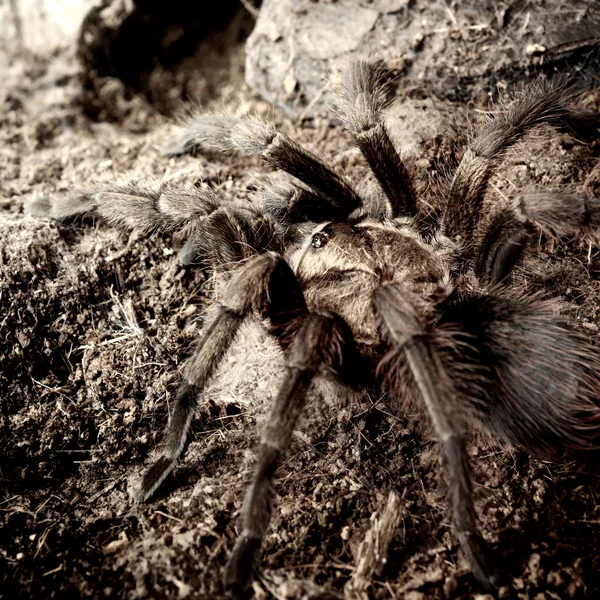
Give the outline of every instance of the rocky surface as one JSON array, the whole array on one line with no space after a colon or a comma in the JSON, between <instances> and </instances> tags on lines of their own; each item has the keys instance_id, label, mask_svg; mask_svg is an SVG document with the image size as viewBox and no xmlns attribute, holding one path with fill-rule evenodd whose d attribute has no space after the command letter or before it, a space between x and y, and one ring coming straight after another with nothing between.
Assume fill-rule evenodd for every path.
<instances>
[{"instance_id":1,"label":"rocky surface","mask_svg":"<svg viewBox=\"0 0 600 600\"><path fill-rule=\"evenodd\" d=\"M571 76L589 83L597 69L599 55L589 56L582 70L581 56L590 54L600 44L600 8L589 1L535 0L524 3L508 1L493 2L474 0L455 2L443 0L351 0L323 1L265 0L256 26L247 43L246 81L266 99L291 118L313 114L325 114L328 98L325 77L345 55L359 53L384 59L399 75L404 89L418 95L423 87L440 98L456 99L494 90L496 85L557 68L566 71L565 64L574 61L580 66Z\"/></svg>"}]
</instances>

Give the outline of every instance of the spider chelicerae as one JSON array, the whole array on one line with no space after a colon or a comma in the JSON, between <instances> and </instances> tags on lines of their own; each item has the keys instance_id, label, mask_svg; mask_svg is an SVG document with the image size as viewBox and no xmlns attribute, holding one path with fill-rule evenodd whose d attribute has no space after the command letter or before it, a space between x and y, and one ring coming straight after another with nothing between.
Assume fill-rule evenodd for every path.
<instances>
[{"instance_id":1,"label":"spider chelicerae","mask_svg":"<svg viewBox=\"0 0 600 600\"><path fill-rule=\"evenodd\" d=\"M188 360L159 457L146 472L135 495L138 501L148 500L172 470L183 451L199 400L247 317L258 314L279 345L287 363L281 385L261 435L254 472L241 511L240 534L224 571L224 591L234 599L248 594L271 513L272 480L288 446L312 384L327 378L343 389L370 391L397 405L410 400L424 405L443 449L448 473L451 517L457 537L476 578L487 589L496 587L499 578L492 557L478 530L466 446L468 427L477 425L503 441L544 457L596 447L600 428L600 361L594 348L559 316L554 302L516 290L511 275L540 231L555 234L579 234L597 242L600 223L600 200L579 194L550 191L517 195L508 206L487 214L483 207L488 184L507 151L538 125L547 124L581 138L597 135L600 115L579 113L572 107L574 96L563 83L541 80L528 87L511 103L474 133L445 191L443 206L437 211L416 195L410 164L403 160L391 140L381 115L390 100L381 63L349 59L332 86L335 111L360 148L386 197L384 202L358 196L351 183L270 124L255 119L206 114L191 121L180 136L167 145L164 153L175 156L206 145L261 156L269 165L292 176L266 187L262 206L219 198L208 189L165 187L153 190L134 185L88 190L35 207L36 213L61 219L93 210L111 222L136 228L170 230L187 227L190 234L179 255L185 265L203 259L228 278L215 316L205 327L200 341Z\"/></svg>"}]
</instances>

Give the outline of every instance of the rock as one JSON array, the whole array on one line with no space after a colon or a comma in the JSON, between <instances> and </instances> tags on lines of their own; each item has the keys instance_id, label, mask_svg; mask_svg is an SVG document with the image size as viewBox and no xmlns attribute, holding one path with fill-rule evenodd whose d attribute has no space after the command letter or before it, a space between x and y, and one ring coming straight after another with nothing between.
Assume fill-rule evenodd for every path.
<instances>
[{"instance_id":1,"label":"rock","mask_svg":"<svg viewBox=\"0 0 600 600\"><path fill-rule=\"evenodd\" d=\"M473 0L451 3L427 0L341 0L297 3L293 0L264 0L254 31L247 41L246 82L288 116L294 118L308 114L323 114L327 108L327 89L323 82L328 72L348 54L360 54L384 59L393 70L402 75L402 87L417 90L425 88L424 93L453 100L471 97L481 91L493 91L497 83L518 82L528 73L572 71L573 60L585 63L586 74L578 70L574 76L591 78L600 61L598 56L589 57L590 50L600 47L600 6L593 7L584 0L575 0L567 7L557 0L531 0L527 10L516 11L510 3Z\"/></svg>"}]
</instances>

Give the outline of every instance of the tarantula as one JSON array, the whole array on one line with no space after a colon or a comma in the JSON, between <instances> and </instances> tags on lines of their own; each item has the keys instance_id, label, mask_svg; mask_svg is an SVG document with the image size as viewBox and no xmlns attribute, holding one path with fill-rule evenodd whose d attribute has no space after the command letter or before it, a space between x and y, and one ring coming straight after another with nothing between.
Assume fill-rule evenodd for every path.
<instances>
[{"instance_id":1,"label":"tarantula","mask_svg":"<svg viewBox=\"0 0 600 600\"><path fill-rule=\"evenodd\" d=\"M600 426L600 363L596 350L558 316L552 302L512 290L511 273L538 232L585 234L596 240L600 223L600 200L577 194L550 192L520 194L507 206L484 219L483 203L488 183L507 151L537 125L546 124L582 137L597 135L600 114L581 114L571 107L574 95L561 83L542 80L525 89L519 97L475 132L447 188L442 209L433 213L416 195L410 167L398 154L381 116L390 99L381 64L349 60L333 89L335 111L364 155L386 198L384 204L361 198L349 182L272 125L255 119L205 114L189 122L182 135L167 146L165 153L173 156L206 145L262 156L269 165L292 176L265 189L263 207L221 199L207 189L146 189L133 185L84 191L37 210L58 219L93 210L110 221L142 229L190 228L191 234L180 254L181 262L192 263L201 255L216 267L228 266L228 281L217 313L187 362L160 456L144 475L135 499L146 501L162 483L181 456L199 399L247 316L257 313L278 343L286 359L285 375L262 434L255 469L243 503L239 536L224 571L224 587L230 598L242 598L249 590L271 511L272 481L286 451L314 378L331 378L344 388L374 390L395 404L410 398L425 405L446 459L452 520L456 534L476 578L487 589L497 586L497 572L477 525L466 446L467 427L474 422L506 443L522 447L537 456L556 456L567 450L596 448Z\"/></svg>"}]
</instances>

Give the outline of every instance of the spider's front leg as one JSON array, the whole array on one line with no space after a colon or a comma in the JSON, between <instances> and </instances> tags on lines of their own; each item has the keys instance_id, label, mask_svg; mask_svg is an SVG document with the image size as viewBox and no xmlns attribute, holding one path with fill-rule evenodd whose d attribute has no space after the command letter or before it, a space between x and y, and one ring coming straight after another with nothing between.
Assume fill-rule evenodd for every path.
<instances>
[{"instance_id":1,"label":"spider's front leg","mask_svg":"<svg viewBox=\"0 0 600 600\"><path fill-rule=\"evenodd\" d=\"M351 132L357 145L367 160L389 202L388 216L393 218L398 217L414 217L418 212L415 189L411 174L412 167L403 160L392 142L383 118L383 111L391 104L393 99L384 81L386 73L382 63L357 60L346 60L332 89L335 110L347 130Z\"/></svg>"},{"instance_id":2,"label":"spider's front leg","mask_svg":"<svg viewBox=\"0 0 600 600\"><path fill-rule=\"evenodd\" d=\"M323 367L338 373L343 381L352 383L359 358L350 329L340 317L331 313L310 312L289 348L284 380L262 433L257 460L252 480L245 497L240 518L241 532L226 567L224 575L224 585L227 595L234 599L243 598L251 584L260 549L260 545L270 520L273 476L290 443L297 420L305 403L307 392L314 377Z\"/></svg>"},{"instance_id":3,"label":"spider's front leg","mask_svg":"<svg viewBox=\"0 0 600 600\"><path fill-rule=\"evenodd\" d=\"M182 154L200 147L215 147L225 150L234 149L249 155L261 156L273 168L283 170L305 184L306 188L300 188L304 201L311 205L311 212L316 221L329 220L328 214L335 220L343 221L354 211L362 207L362 201L349 183L340 175L328 167L317 157L270 124L252 118L237 118L227 115L216 115L206 114L198 117L189 122L180 136L171 141L163 150L167 156Z\"/></svg>"},{"instance_id":4,"label":"spider's front leg","mask_svg":"<svg viewBox=\"0 0 600 600\"><path fill-rule=\"evenodd\" d=\"M279 252L283 250L282 241L273 219L251 206L244 206L240 203L232 203L228 206L221 207L206 217L193 223L189 237L181 249L179 255L180 262L185 265L193 264L201 261L215 267L220 266L228 268L243 260L268 250Z\"/></svg>"},{"instance_id":5,"label":"spider's front leg","mask_svg":"<svg viewBox=\"0 0 600 600\"><path fill-rule=\"evenodd\" d=\"M161 455L147 471L133 497L141 503L151 497L174 467L185 446L187 435L196 410L198 398L236 337L239 328L246 316L255 311L270 321L270 329L285 350L305 317L307 311L301 289L291 269L281 257L273 253L267 253L249 260L233 277L226 288L217 314L189 359L177 395L171 419L166 431Z\"/></svg>"},{"instance_id":6,"label":"spider's front leg","mask_svg":"<svg viewBox=\"0 0 600 600\"><path fill-rule=\"evenodd\" d=\"M133 182L127 184L90 187L65 194L59 194L51 198L43 197L32 199L26 206L26 211L34 216L62 220L86 214L96 214L112 224L145 231L164 230L171 230L182 226L188 222L205 216L218 209L222 202L211 190L165 184L157 186L144 186Z\"/></svg>"},{"instance_id":7,"label":"spider's front leg","mask_svg":"<svg viewBox=\"0 0 600 600\"><path fill-rule=\"evenodd\" d=\"M472 487L466 449L466 422L457 408L465 405L465 401L456 401L459 392L448 374L434 345L429 339L419 314L417 301L405 287L397 283L388 283L379 288L374 295L374 304L391 347L403 352L416 389L421 397L431 418L437 435L443 448L449 473L449 493L454 527L462 548L468 559L474 575L485 588L494 589L497 585L497 575L491 564L488 548L478 531L472 493Z\"/></svg>"},{"instance_id":8,"label":"spider's front leg","mask_svg":"<svg viewBox=\"0 0 600 600\"><path fill-rule=\"evenodd\" d=\"M130 183L125 185L116 185L89 188L51 198L37 198L27 205L26 210L34 216L63 220L85 214L96 214L112 224L144 231L172 231L187 227L191 234L179 254L180 262L185 265L193 263L202 258L214 266L231 264L265 250L280 250L280 242L273 219L263 214L249 203L236 202L227 198L220 198L211 190L165 184L153 187Z\"/></svg>"}]
</instances>

